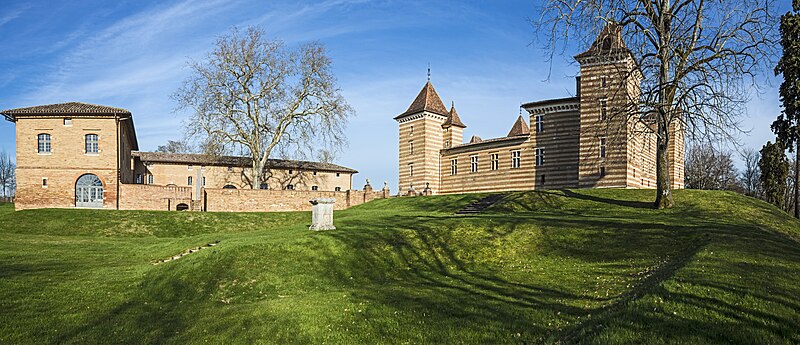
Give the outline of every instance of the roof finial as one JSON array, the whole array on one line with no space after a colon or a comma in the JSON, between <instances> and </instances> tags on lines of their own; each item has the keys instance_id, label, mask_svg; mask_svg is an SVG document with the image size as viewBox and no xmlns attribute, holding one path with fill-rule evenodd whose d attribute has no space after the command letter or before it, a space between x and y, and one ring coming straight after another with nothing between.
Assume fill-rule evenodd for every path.
<instances>
[{"instance_id":1,"label":"roof finial","mask_svg":"<svg viewBox=\"0 0 800 345\"><path fill-rule=\"evenodd\" d=\"M451 108L454 108L454 102L455 101L451 100Z\"/></svg>"},{"instance_id":2,"label":"roof finial","mask_svg":"<svg viewBox=\"0 0 800 345\"><path fill-rule=\"evenodd\" d=\"M431 72L430 63L428 63L427 74L427 81L429 82L431 78Z\"/></svg>"}]
</instances>

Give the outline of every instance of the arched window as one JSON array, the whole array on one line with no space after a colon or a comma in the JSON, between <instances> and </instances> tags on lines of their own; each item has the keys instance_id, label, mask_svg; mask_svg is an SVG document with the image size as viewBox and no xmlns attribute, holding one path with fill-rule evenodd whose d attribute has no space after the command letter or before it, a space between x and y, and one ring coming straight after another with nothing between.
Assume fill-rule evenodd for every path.
<instances>
[{"instance_id":1,"label":"arched window","mask_svg":"<svg viewBox=\"0 0 800 345\"><path fill-rule=\"evenodd\" d=\"M238 189L235 186L228 184L224 186L223 185L223 189Z\"/></svg>"},{"instance_id":2,"label":"arched window","mask_svg":"<svg viewBox=\"0 0 800 345\"><path fill-rule=\"evenodd\" d=\"M95 154L99 153L99 139L97 134L86 134L85 137L85 153L88 154Z\"/></svg>"},{"instance_id":3,"label":"arched window","mask_svg":"<svg viewBox=\"0 0 800 345\"><path fill-rule=\"evenodd\" d=\"M103 184L99 177L93 174L86 174L79 177L76 183L75 192L75 199L76 207L101 208L103 205L103 196L104 192L103 188Z\"/></svg>"},{"instance_id":4,"label":"arched window","mask_svg":"<svg viewBox=\"0 0 800 345\"><path fill-rule=\"evenodd\" d=\"M288 184L290 185L287 185L286 189L289 190L294 190L294 185L292 184Z\"/></svg>"},{"instance_id":5,"label":"arched window","mask_svg":"<svg viewBox=\"0 0 800 345\"><path fill-rule=\"evenodd\" d=\"M189 206L186 204L184 203L180 203L176 205L176 210L179 211L185 211L189 209Z\"/></svg>"},{"instance_id":6,"label":"arched window","mask_svg":"<svg viewBox=\"0 0 800 345\"><path fill-rule=\"evenodd\" d=\"M51 138L50 134L42 133L43 134L38 134L38 153L50 153L51 151Z\"/></svg>"},{"instance_id":7,"label":"arched window","mask_svg":"<svg viewBox=\"0 0 800 345\"><path fill-rule=\"evenodd\" d=\"M266 183L261 183L259 187L259 189L263 189L264 190L268 189L268 184Z\"/></svg>"}]
</instances>

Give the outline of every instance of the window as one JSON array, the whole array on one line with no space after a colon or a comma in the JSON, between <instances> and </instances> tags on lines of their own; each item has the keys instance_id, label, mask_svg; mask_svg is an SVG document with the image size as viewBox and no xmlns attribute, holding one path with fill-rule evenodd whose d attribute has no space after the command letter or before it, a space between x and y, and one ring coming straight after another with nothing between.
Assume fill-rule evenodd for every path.
<instances>
[{"instance_id":1,"label":"window","mask_svg":"<svg viewBox=\"0 0 800 345\"><path fill-rule=\"evenodd\" d=\"M414 127L412 124L410 127L410 134L408 135L413 136L414 134Z\"/></svg>"},{"instance_id":2,"label":"window","mask_svg":"<svg viewBox=\"0 0 800 345\"><path fill-rule=\"evenodd\" d=\"M409 141L410 150L410 154L414 154L414 145L413 140L411 141Z\"/></svg>"},{"instance_id":3,"label":"window","mask_svg":"<svg viewBox=\"0 0 800 345\"><path fill-rule=\"evenodd\" d=\"M409 172L411 177L415 176L414 175L414 165L415 164L411 163L409 165Z\"/></svg>"},{"instance_id":4,"label":"window","mask_svg":"<svg viewBox=\"0 0 800 345\"><path fill-rule=\"evenodd\" d=\"M148 174L147 177L148 184L153 184L154 182L154 178L152 174Z\"/></svg>"},{"instance_id":5,"label":"window","mask_svg":"<svg viewBox=\"0 0 800 345\"><path fill-rule=\"evenodd\" d=\"M38 135L38 153L43 154L47 154L51 153L51 138L50 134L46 134L44 133Z\"/></svg>"},{"instance_id":6,"label":"window","mask_svg":"<svg viewBox=\"0 0 800 345\"><path fill-rule=\"evenodd\" d=\"M293 170L289 170L288 174L289 172L289 175L291 175L293 174Z\"/></svg>"},{"instance_id":7,"label":"window","mask_svg":"<svg viewBox=\"0 0 800 345\"><path fill-rule=\"evenodd\" d=\"M337 178L340 177L340 173L336 173L336 175L335 175Z\"/></svg>"},{"instance_id":8,"label":"window","mask_svg":"<svg viewBox=\"0 0 800 345\"><path fill-rule=\"evenodd\" d=\"M543 132L543 119L544 115L536 115L535 118L535 125L536 125L535 129L536 133L540 133Z\"/></svg>"},{"instance_id":9,"label":"window","mask_svg":"<svg viewBox=\"0 0 800 345\"><path fill-rule=\"evenodd\" d=\"M602 50L606 50L606 51L611 49L611 40L609 37L605 37L602 43Z\"/></svg>"},{"instance_id":10,"label":"window","mask_svg":"<svg viewBox=\"0 0 800 345\"><path fill-rule=\"evenodd\" d=\"M201 165L200 169L204 171L206 168L204 165Z\"/></svg>"},{"instance_id":11,"label":"window","mask_svg":"<svg viewBox=\"0 0 800 345\"><path fill-rule=\"evenodd\" d=\"M451 141L449 140L445 140L445 148L450 148L451 146Z\"/></svg>"},{"instance_id":12,"label":"window","mask_svg":"<svg viewBox=\"0 0 800 345\"><path fill-rule=\"evenodd\" d=\"M72 126L72 119L70 118L64 118L64 122L63 120L64 126Z\"/></svg>"},{"instance_id":13,"label":"window","mask_svg":"<svg viewBox=\"0 0 800 345\"><path fill-rule=\"evenodd\" d=\"M287 185L286 189L289 190L294 190L294 185L292 184L288 184L290 185Z\"/></svg>"},{"instance_id":14,"label":"window","mask_svg":"<svg viewBox=\"0 0 800 345\"><path fill-rule=\"evenodd\" d=\"M135 181L136 184L141 184L143 183L143 179L142 174L136 174Z\"/></svg>"},{"instance_id":15,"label":"window","mask_svg":"<svg viewBox=\"0 0 800 345\"><path fill-rule=\"evenodd\" d=\"M317 175L317 171L314 171L313 174L315 177Z\"/></svg>"},{"instance_id":16,"label":"window","mask_svg":"<svg viewBox=\"0 0 800 345\"><path fill-rule=\"evenodd\" d=\"M202 178L202 186L206 186L206 178L204 175Z\"/></svg>"},{"instance_id":17,"label":"window","mask_svg":"<svg viewBox=\"0 0 800 345\"><path fill-rule=\"evenodd\" d=\"M335 191L340 192L341 191L341 187L335 187Z\"/></svg>"},{"instance_id":18,"label":"window","mask_svg":"<svg viewBox=\"0 0 800 345\"><path fill-rule=\"evenodd\" d=\"M94 134L86 134L85 137L85 153L88 154L97 154L99 151L99 140L98 135Z\"/></svg>"},{"instance_id":19,"label":"window","mask_svg":"<svg viewBox=\"0 0 800 345\"><path fill-rule=\"evenodd\" d=\"M452 159L451 162L451 175L457 175L457 159Z\"/></svg>"},{"instance_id":20,"label":"window","mask_svg":"<svg viewBox=\"0 0 800 345\"><path fill-rule=\"evenodd\" d=\"M541 175L541 185L544 186L545 182L545 175L543 175L545 174Z\"/></svg>"},{"instance_id":21,"label":"window","mask_svg":"<svg viewBox=\"0 0 800 345\"><path fill-rule=\"evenodd\" d=\"M606 167L600 167L599 169L599 173L601 177L605 176L606 173L605 168Z\"/></svg>"},{"instance_id":22,"label":"window","mask_svg":"<svg viewBox=\"0 0 800 345\"><path fill-rule=\"evenodd\" d=\"M602 88L606 88L607 86L607 76L602 76L601 79L601 86Z\"/></svg>"},{"instance_id":23,"label":"window","mask_svg":"<svg viewBox=\"0 0 800 345\"><path fill-rule=\"evenodd\" d=\"M47 178L42 178L42 186L43 188L47 188Z\"/></svg>"},{"instance_id":24,"label":"window","mask_svg":"<svg viewBox=\"0 0 800 345\"><path fill-rule=\"evenodd\" d=\"M234 185L228 184L224 186L223 185L223 189L237 189Z\"/></svg>"},{"instance_id":25,"label":"window","mask_svg":"<svg viewBox=\"0 0 800 345\"><path fill-rule=\"evenodd\" d=\"M191 176L190 175L187 179L187 184L190 186L194 185L193 184L193 177Z\"/></svg>"},{"instance_id":26,"label":"window","mask_svg":"<svg viewBox=\"0 0 800 345\"><path fill-rule=\"evenodd\" d=\"M318 186L312 186L311 190L313 191L317 191L318 190Z\"/></svg>"},{"instance_id":27,"label":"window","mask_svg":"<svg viewBox=\"0 0 800 345\"><path fill-rule=\"evenodd\" d=\"M189 171L193 170L193 165L188 165L188 169Z\"/></svg>"},{"instance_id":28,"label":"window","mask_svg":"<svg viewBox=\"0 0 800 345\"><path fill-rule=\"evenodd\" d=\"M606 158L606 139L605 137L601 137L600 140L600 158Z\"/></svg>"},{"instance_id":29,"label":"window","mask_svg":"<svg viewBox=\"0 0 800 345\"><path fill-rule=\"evenodd\" d=\"M233 168L232 166L228 166L227 169L228 172L233 172Z\"/></svg>"},{"instance_id":30,"label":"window","mask_svg":"<svg viewBox=\"0 0 800 345\"><path fill-rule=\"evenodd\" d=\"M499 168L499 154L497 153L492 153L491 155L490 153L491 163L491 170L498 170Z\"/></svg>"},{"instance_id":31,"label":"window","mask_svg":"<svg viewBox=\"0 0 800 345\"><path fill-rule=\"evenodd\" d=\"M544 162L544 149L542 148L536 148L536 166L543 166Z\"/></svg>"},{"instance_id":32,"label":"window","mask_svg":"<svg viewBox=\"0 0 800 345\"><path fill-rule=\"evenodd\" d=\"M513 150L515 151L511 151L511 158L512 162L511 167L514 168L520 168L521 166L521 151L519 150Z\"/></svg>"},{"instance_id":33,"label":"window","mask_svg":"<svg viewBox=\"0 0 800 345\"><path fill-rule=\"evenodd\" d=\"M470 157L471 165L471 172L478 172L478 156L476 155Z\"/></svg>"},{"instance_id":34,"label":"window","mask_svg":"<svg viewBox=\"0 0 800 345\"><path fill-rule=\"evenodd\" d=\"M268 189L268 184L266 183L262 183L259 185L259 189L265 190Z\"/></svg>"},{"instance_id":35,"label":"window","mask_svg":"<svg viewBox=\"0 0 800 345\"><path fill-rule=\"evenodd\" d=\"M605 99L601 99L600 102L600 106L601 110L600 115L600 120L606 120L607 116L607 100Z\"/></svg>"}]
</instances>

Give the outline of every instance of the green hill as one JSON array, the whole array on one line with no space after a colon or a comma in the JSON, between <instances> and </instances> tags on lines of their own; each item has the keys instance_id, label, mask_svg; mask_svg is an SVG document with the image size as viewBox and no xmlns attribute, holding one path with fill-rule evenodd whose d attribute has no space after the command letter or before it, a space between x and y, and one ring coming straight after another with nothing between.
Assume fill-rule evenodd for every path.
<instances>
[{"instance_id":1,"label":"green hill","mask_svg":"<svg viewBox=\"0 0 800 345\"><path fill-rule=\"evenodd\" d=\"M218 343L335 344L474 343L701 344L715 343L790 344L800 342L800 222L761 201L725 192L675 191L676 208L663 211L649 209L653 190L571 190L547 192L512 193L505 201L476 216L457 216L452 213L481 196L469 195L379 200L335 214L338 231L308 232L310 213L252 214L192 213L88 210L34 210L14 212L11 204L0 205L0 343ZM152 263L217 240L217 245L156 266Z\"/></svg>"}]
</instances>

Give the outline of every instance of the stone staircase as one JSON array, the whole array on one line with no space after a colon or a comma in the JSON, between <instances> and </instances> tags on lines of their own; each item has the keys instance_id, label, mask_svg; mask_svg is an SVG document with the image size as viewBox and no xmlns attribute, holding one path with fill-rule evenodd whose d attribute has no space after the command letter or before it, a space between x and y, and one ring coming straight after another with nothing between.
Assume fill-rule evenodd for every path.
<instances>
[{"instance_id":1,"label":"stone staircase","mask_svg":"<svg viewBox=\"0 0 800 345\"><path fill-rule=\"evenodd\" d=\"M470 204L455 213L460 215L479 214L487 208L495 204L501 200L507 195L504 194L492 194Z\"/></svg>"}]
</instances>

